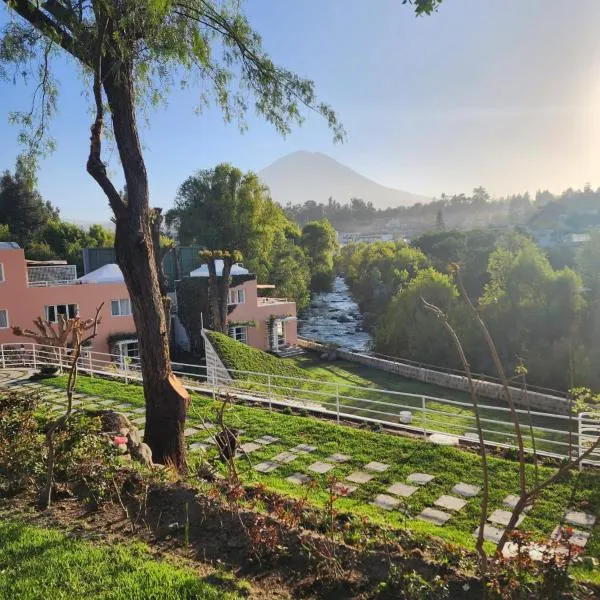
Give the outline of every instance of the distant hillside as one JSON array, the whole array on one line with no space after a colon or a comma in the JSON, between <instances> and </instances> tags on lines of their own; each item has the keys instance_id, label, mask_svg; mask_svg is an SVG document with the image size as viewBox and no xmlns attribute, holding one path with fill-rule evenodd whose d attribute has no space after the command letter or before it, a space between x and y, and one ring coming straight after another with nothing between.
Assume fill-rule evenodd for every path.
<instances>
[{"instance_id":1,"label":"distant hillside","mask_svg":"<svg viewBox=\"0 0 600 600\"><path fill-rule=\"evenodd\" d=\"M284 156L259 172L259 176L270 189L274 200L283 205L288 203L299 204L312 200L325 203L330 196L342 203L346 203L353 197L362 199L366 202L372 202L375 208L382 208L413 205L418 202L430 202L430 198L383 186L361 175L357 172L322 153L299 151Z\"/></svg>"}]
</instances>

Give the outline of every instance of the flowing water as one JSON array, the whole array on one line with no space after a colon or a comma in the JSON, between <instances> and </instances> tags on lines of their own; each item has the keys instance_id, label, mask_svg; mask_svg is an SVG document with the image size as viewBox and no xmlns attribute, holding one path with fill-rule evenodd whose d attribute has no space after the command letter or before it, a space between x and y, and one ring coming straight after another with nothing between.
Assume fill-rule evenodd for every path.
<instances>
[{"instance_id":1,"label":"flowing water","mask_svg":"<svg viewBox=\"0 0 600 600\"><path fill-rule=\"evenodd\" d=\"M369 349L371 340L370 334L362 329L362 320L358 305L354 301L346 284L342 278L340 277L335 279L333 292L314 295L310 305L298 318L298 333L303 337L324 342L333 342L346 349L362 352Z\"/></svg>"}]
</instances>

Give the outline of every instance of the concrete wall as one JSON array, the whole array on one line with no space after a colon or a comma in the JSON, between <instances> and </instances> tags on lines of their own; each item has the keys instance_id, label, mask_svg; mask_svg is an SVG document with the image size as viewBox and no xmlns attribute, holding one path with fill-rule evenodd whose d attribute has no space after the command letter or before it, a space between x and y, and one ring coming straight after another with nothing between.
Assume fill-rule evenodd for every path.
<instances>
[{"instance_id":1,"label":"concrete wall","mask_svg":"<svg viewBox=\"0 0 600 600\"><path fill-rule=\"evenodd\" d=\"M381 359L364 354L355 353L340 349L336 349L336 355L341 359L361 364L368 367L396 374L403 377L455 390L469 392L468 379L464 376L456 375L403 363ZM518 388L510 387L516 405L526 408L528 404L532 410L560 414L569 414L569 407L568 402L565 398L529 391L527 393L527 398L522 397L522 391ZM504 401L503 389L501 385L493 382L479 380L475 380L478 396ZM316 351L326 348L312 341L299 339L298 344L306 349Z\"/></svg>"},{"instance_id":2,"label":"concrete wall","mask_svg":"<svg viewBox=\"0 0 600 600\"><path fill-rule=\"evenodd\" d=\"M29 287L24 253L23 249L0 250L0 262L4 267L4 281L0 283L0 309L8 310L9 328L0 329L0 344L21 344L34 341L28 338L15 336L12 332L12 326L19 326L23 328L32 328L32 323L39 315L43 318L46 305L67 304L77 304L81 317L85 319L94 317L97 306L104 302L101 314L101 322L98 328L98 335L92 342L92 349L97 352L109 352L108 337L116 333L131 333L132 338L136 337L135 326L132 316L111 316L111 300L129 298L125 283L95 283L51 286L45 287Z\"/></svg>"}]
</instances>

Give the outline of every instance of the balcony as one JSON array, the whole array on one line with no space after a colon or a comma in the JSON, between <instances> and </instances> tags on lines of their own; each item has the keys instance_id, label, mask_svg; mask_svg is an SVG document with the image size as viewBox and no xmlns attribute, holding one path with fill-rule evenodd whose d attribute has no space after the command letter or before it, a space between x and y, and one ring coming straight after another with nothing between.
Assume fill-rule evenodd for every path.
<instances>
[{"instance_id":1,"label":"balcony","mask_svg":"<svg viewBox=\"0 0 600 600\"><path fill-rule=\"evenodd\" d=\"M41 266L27 266L28 287L45 287L71 285L75 284L77 279L76 265L45 265Z\"/></svg>"},{"instance_id":2,"label":"balcony","mask_svg":"<svg viewBox=\"0 0 600 600\"><path fill-rule=\"evenodd\" d=\"M257 306L269 305L286 304L293 303L294 301L290 299L286 298L261 297L257 299Z\"/></svg>"}]
</instances>

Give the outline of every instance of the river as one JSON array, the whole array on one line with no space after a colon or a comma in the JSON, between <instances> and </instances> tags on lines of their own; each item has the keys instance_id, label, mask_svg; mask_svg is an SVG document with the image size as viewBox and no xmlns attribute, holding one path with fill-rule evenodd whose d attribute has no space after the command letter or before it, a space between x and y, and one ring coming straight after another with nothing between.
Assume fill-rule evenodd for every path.
<instances>
[{"instance_id":1,"label":"river","mask_svg":"<svg viewBox=\"0 0 600 600\"><path fill-rule=\"evenodd\" d=\"M336 277L333 292L317 294L313 296L310 306L299 315L298 322L298 333L303 337L320 341L335 343L344 348L361 352L370 349L371 335L362 329L362 320L358 305L353 300L347 285L341 277Z\"/></svg>"}]
</instances>

